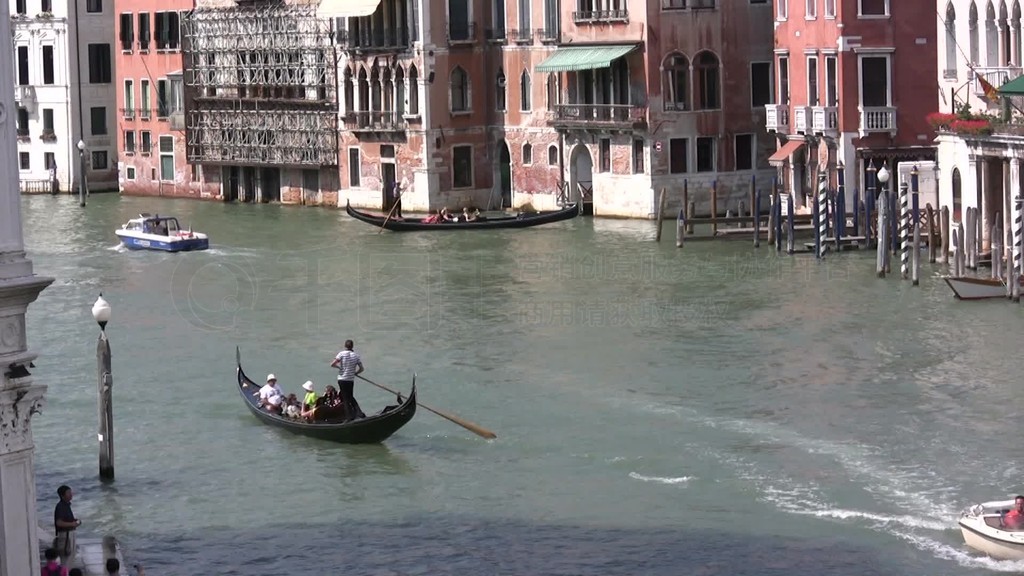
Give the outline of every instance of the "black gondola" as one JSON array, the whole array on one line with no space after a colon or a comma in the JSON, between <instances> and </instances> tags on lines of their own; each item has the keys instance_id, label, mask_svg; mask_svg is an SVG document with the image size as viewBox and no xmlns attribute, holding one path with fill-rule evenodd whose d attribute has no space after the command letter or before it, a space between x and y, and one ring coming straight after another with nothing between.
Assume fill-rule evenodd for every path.
<instances>
[{"instance_id":1,"label":"black gondola","mask_svg":"<svg viewBox=\"0 0 1024 576\"><path fill-rule=\"evenodd\" d=\"M249 410L259 419L265 423L302 435L340 443L351 444L381 443L410 421L413 417L417 409L416 397L415 374L410 394L404 400L399 396L397 405L387 406L379 413L352 421L344 422L339 421L341 414L326 414L323 420L318 417L317 421L311 423L279 416L262 409L258 404L258 392L261 386L250 379L245 375L240 362L240 352L236 349L238 391Z\"/></svg>"},{"instance_id":2,"label":"black gondola","mask_svg":"<svg viewBox=\"0 0 1024 576\"><path fill-rule=\"evenodd\" d=\"M346 211L351 217L366 223L389 230L399 232L403 231L442 230L524 228L567 220L577 217L580 213L579 205L575 203L557 211L535 212L527 212L514 216L487 217L479 220L466 222L448 222L426 223L420 218L387 219L384 215L374 215L358 211L347 202Z\"/></svg>"}]
</instances>

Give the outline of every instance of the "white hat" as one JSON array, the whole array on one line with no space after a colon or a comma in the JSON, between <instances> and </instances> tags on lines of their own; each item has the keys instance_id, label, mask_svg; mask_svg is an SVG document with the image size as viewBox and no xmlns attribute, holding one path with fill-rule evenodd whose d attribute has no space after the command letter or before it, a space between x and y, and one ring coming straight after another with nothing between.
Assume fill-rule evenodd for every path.
<instances>
[{"instance_id":1,"label":"white hat","mask_svg":"<svg viewBox=\"0 0 1024 576\"><path fill-rule=\"evenodd\" d=\"M272 373L267 375L267 381L275 380L277 379L275 375Z\"/></svg>"},{"instance_id":2,"label":"white hat","mask_svg":"<svg viewBox=\"0 0 1024 576\"><path fill-rule=\"evenodd\" d=\"M306 381L302 386L303 389L309 392L313 392L314 391L314 387L312 381Z\"/></svg>"}]
</instances>

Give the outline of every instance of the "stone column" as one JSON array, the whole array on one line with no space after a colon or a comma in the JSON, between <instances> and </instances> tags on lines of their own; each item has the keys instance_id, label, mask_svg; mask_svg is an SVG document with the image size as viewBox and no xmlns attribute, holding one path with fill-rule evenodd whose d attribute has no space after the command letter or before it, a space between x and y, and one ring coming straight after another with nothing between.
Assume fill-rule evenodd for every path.
<instances>
[{"instance_id":1,"label":"stone column","mask_svg":"<svg viewBox=\"0 0 1024 576\"><path fill-rule=\"evenodd\" d=\"M0 576L15 576L38 573L40 564L34 469L34 451L30 423L31 417L42 405L46 386L34 385L27 367L37 355L27 350L25 315L27 307L53 279L33 275L32 262L25 256L22 232L15 131L14 74L12 58L0 58L0 186ZM0 45L12 45L10 26L0 26Z\"/></svg>"}]
</instances>

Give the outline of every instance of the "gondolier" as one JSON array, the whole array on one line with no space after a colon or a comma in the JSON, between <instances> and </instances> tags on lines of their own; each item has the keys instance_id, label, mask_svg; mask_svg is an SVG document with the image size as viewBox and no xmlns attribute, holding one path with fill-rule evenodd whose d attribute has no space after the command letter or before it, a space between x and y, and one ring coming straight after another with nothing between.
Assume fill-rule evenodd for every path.
<instances>
[{"instance_id":1,"label":"gondolier","mask_svg":"<svg viewBox=\"0 0 1024 576\"><path fill-rule=\"evenodd\" d=\"M350 339L345 341L343 350L339 352L331 363L331 367L337 368L339 372L337 380L341 397L345 407L347 420L365 417L354 397L354 378L365 370L358 354L354 352L354 342Z\"/></svg>"}]
</instances>

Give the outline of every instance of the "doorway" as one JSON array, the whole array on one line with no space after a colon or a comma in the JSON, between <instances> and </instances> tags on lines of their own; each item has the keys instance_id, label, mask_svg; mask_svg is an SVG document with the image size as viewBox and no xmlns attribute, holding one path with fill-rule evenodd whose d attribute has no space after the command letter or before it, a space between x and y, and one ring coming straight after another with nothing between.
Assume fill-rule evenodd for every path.
<instances>
[{"instance_id":1,"label":"doorway","mask_svg":"<svg viewBox=\"0 0 1024 576\"><path fill-rule=\"evenodd\" d=\"M240 174L239 167L235 166L224 166L222 169L222 194L224 201L235 201L239 199Z\"/></svg>"},{"instance_id":2,"label":"doorway","mask_svg":"<svg viewBox=\"0 0 1024 576\"><path fill-rule=\"evenodd\" d=\"M592 203L593 189L593 166L591 154L586 146L579 143L573 150L570 157L570 188L568 196L570 202L582 202L585 210L587 204Z\"/></svg>"},{"instance_id":3,"label":"doorway","mask_svg":"<svg viewBox=\"0 0 1024 576\"><path fill-rule=\"evenodd\" d=\"M500 208L503 209L512 207L512 175L510 151L506 141L500 141L498 159L498 184L500 193L501 203Z\"/></svg>"},{"instance_id":4,"label":"doorway","mask_svg":"<svg viewBox=\"0 0 1024 576\"><path fill-rule=\"evenodd\" d=\"M391 210L395 203L395 198L392 191L396 182L396 165L392 162L382 161L380 165L382 188L382 210L386 212Z\"/></svg>"},{"instance_id":5,"label":"doorway","mask_svg":"<svg viewBox=\"0 0 1024 576\"><path fill-rule=\"evenodd\" d=\"M264 203L280 201L281 179L280 168L263 168L261 171L260 185L258 189L260 193L260 201Z\"/></svg>"}]
</instances>

